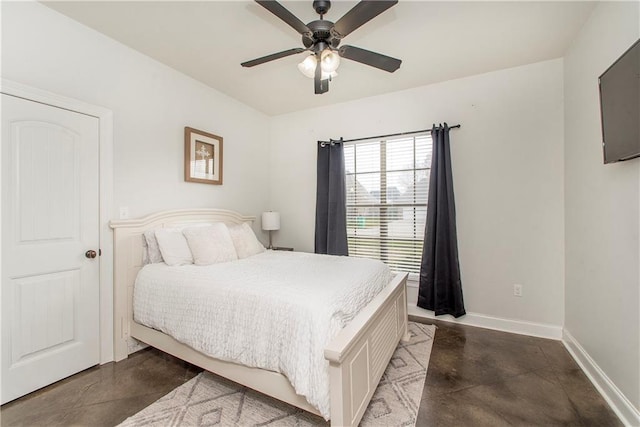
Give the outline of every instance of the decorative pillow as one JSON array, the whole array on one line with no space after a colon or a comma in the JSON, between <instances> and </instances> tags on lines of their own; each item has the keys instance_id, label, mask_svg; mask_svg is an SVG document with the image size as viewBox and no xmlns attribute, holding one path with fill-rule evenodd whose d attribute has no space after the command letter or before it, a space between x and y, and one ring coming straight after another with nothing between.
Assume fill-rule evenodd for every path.
<instances>
[{"instance_id":1,"label":"decorative pillow","mask_svg":"<svg viewBox=\"0 0 640 427\"><path fill-rule=\"evenodd\" d=\"M191 227L183 229L183 233L187 241L196 265L207 265L231 261L238 259L229 231L224 223L216 223L203 227Z\"/></svg>"},{"instance_id":2,"label":"decorative pillow","mask_svg":"<svg viewBox=\"0 0 640 427\"><path fill-rule=\"evenodd\" d=\"M164 262L169 266L193 264L193 257L186 239L182 232L182 230L178 228L160 228L155 231L155 236Z\"/></svg>"},{"instance_id":3,"label":"decorative pillow","mask_svg":"<svg viewBox=\"0 0 640 427\"><path fill-rule=\"evenodd\" d=\"M148 249L148 245L146 239L143 234L142 236L141 234L142 246L142 266L146 265L150 263L149 258Z\"/></svg>"},{"instance_id":4,"label":"decorative pillow","mask_svg":"<svg viewBox=\"0 0 640 427\"><path fill-rule=\"evenodd\" d=\"M143 255L143 264L152 263L159 263L163 262L163 258L156 238L155 231L157 230L148 230L144 232L144 239L143 246L145 246L144 243L146 243L146 263L145 258Z\"/></svg>"},{"instance_id":5,"label":"decorative pillow","mask_svg":"<svg viewBox=\"0 0 640 427\"><path fill-rule=\"evenodd\" d=\"M229 225L228 228L236 251L239 259L241 259L264 252L266 250L256 237L251 227L246 223L235 225Z\"/></svg>"}]
</instances>

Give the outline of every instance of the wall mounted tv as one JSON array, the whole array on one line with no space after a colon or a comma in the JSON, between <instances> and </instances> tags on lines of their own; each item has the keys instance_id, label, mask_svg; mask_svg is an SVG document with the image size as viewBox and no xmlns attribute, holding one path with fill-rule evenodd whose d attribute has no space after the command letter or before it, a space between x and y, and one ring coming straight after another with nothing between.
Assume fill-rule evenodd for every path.
<instances>
[{"instance_id":1,"label":"wall mounted tv","mask_svg":"<svg viewBox=\"0 0 640 427\"><path fill-rule=\"evenodd\" d=\"M603 140L604 164L627 160L640 156L640 40L638 40L599 77L601 117Z\"/></svg>"}]
</instances>

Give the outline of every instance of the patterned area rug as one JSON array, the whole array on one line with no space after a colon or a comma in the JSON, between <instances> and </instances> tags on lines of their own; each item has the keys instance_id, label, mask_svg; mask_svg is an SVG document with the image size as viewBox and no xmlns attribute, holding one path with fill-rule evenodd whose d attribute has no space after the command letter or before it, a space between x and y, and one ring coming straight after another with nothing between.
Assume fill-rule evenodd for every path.
<instances>
[{"instance_id":1,"label":"patterned area rug","mask_svg":"<svg viewBox=\"0 0 640 427\"><path fill-rule=\"evenodd\" d=\"M148 407L123 422L119 427L146 426L324 426L329 424L321 418L210 373L204 372L177 388ZM361 426L415 426L416 418L420 402L435 332L435 326L409 322L410 342L400 343L392 357L364 415Z\"/></svg>"}]
</instances>

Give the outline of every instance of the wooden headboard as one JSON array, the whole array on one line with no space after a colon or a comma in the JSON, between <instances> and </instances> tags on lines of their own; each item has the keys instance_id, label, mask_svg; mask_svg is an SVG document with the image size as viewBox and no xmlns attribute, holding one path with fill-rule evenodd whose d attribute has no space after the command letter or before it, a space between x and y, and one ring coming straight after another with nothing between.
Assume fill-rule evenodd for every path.
<instances>
[{"instance_id":1,"label":"wooden headboard","mask_svg":"<svg viewBox=\"0 0 640 427\"><path fill-rule=\"evenodd\" d=\"M133 320L133 287L138 271L142 268L143 254L143 233L147 230L166 227L180 227L197 224L220 222L235 224L255 221L255 217L242 215L234 211L218 209L188 209L184 210L174 210L161 212L137 219L111 221L110 226L114 231L114 352L115 362L127 357L129 353L130 339L130 324Z\"/></svg>"}]
</instances>

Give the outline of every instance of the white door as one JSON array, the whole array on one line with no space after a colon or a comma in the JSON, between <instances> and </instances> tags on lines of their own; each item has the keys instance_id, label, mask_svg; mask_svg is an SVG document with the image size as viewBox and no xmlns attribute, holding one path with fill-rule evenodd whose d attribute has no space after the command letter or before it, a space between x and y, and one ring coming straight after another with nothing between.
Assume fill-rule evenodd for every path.
<instances>
[{"instance_id":1,"label":"white door","mask_svg":"<svg viewBox=\"0 0 640 427\"><path fill-rule=\"evenodd\" d=\"M1 115L2 135L2 195L1 360L2 368L0 401L4 403L99 363L99 261L89 251L99 251L98 118L3 94Z\"/></svg>"}]
</instances>

